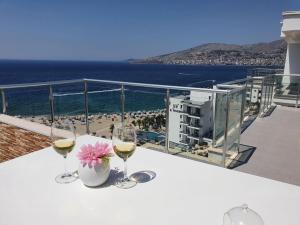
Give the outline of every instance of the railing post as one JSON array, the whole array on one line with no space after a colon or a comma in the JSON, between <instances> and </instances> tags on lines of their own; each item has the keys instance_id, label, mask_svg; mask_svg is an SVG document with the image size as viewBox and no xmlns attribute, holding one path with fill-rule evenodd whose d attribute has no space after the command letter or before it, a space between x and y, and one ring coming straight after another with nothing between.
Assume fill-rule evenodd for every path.
<instances>
[{"instance_id":1,"label":"railing post","mask_svg":"<svg viewBox=\"0 0 300 225\"><path fill-rule=\"evenodd\" d=\"M225 127L224 136L223 155L222 153L222 166L225 167L226 167L226 156L228 144L227 141L228 143L228 132L229 120L230 104L230 94L231 93L227 92L226 99L227 100L226 105Z\"/></svg>"},{"instance_id":2,"label":"railing post","mask_svg":"<svg viewBox=\"0 0 300 225\"><path fill-rule=\"evenodd\" d=\"M254 79L251 77L251 84L250 93L250 97L249 104L251 104L252 100L253 84Z\"/></svg>"},{"instance_id":3,"label":"railing post","mask_svg":"<svg viewBox=\"0 0 300 225\"><path fill-rule=\"evenodd\" d=\"M84 81L84 97L85 109L85 113L86 129L86 133L89 134L90 132L89 126L89 122L88 115L89 117L88 104L88 86L87 81Z\"/></svg>"},{"instance_id":4,"label":"railing post","mask_svg":"<svg viewBox=\"0 0 300 225\"><path fill-rule=\"evenodd\" d=\"M261 84L261 93L260 98L259 113L259 117L263 116L262 115L262 111L265 110L262 108L264 108L262 104L263 104L263 91L265 83L264 85L265 81L265 80L263 77Z\"/></svg>"},{"instance_id":5,"label":"railing post","mask_svg":"<svg viewBox=\"0 0 300 225\"><path fill-rule=\"evenodd\" d=\"M270 105L274 104L273 103L273 99L274 91L275 75L272 75L271 86L271 98L270 102L271 100Z\"/></svg>"},{"instance_id":6,"label":"railing post","mask_svg":"<svg viewBox=\"0 0 300 225\"><path fill-rule=\"evenodd\" d=\"M297 92L296 101L295 108L298 108L298 104L300 91L300 83L297 83Z\"/></svg>"},{"instance_id":7,"label":"railing post","mask_svg":"<svg viewBox=\"0 0 300 225\"><path fill-rule=\"evenodd\" d=\"M51 123L55 122L54 121L54 99L52 86L50 84L49 89L49 99L50 107Z\"/></svg>"},{"instance_id":8,"label":"railing post","mask_svg":"<svg viewBox=\"0 0 300 225\"><path fill-rule=\"evenodd\" d=\"M211 98L212 104L212 122L213 132L212 137L213 135L212 140L212 147L214 147L216 143L215 142L216 132L214 131L216 131L215 127L216 129L215 124L215 120L216 114L215 116L216 110L216 104L217 94L213 92L212 93L212 100Z\"/></svg>"},{"instance_id":9,"label":"railing post","mask_svg":"<svg viewBox=\"0 0 300 225\"><path fill-rule=\"evenodd\" d=\"M2 98L2 110L3 114L7 114L7 106L5 94L4 90L2 88L1 92Z\"/></svg>"},{"instance_id":10,"label":"railing post","mask_svg":"<svg viewBox=\"0 0 300 225\"><path fill-rule=\"evenodd\" d=\"M240 146L240 141L242 129L242 127L244 119L244 107L246 103L247 93L247 89L246 89L241 92L243 92L242 95L241 110L241 115L239 127L239 131L238 146L238 152L239 154Z\"/></svg>"},{"instance_id":11,"label":"railing post","mask_svg":"<svg viewBox=\"0 0 300 225\"><path fill-rule=\"evenodd\" d=\"M268 81L266 76L265 78L266 82L264 83L265 87L265 95L264 100L265 98L264 102L263 115L265 113L266 105L267 93L268 89L267 91L268 87Z\"/></svg>"},{"instance_id":12,"label":"railing post","mask_svg":"<svg viewBox=\"0 0 300 225\"><path fill-rule=\"evenodd\" d=\"M272 75L270 75L269 78L269 82L268 83L269 87L268 94L268 109L271 108L272 100Z\"/></svg>"},{"instance_id":13,"label":"railing post","mask_svg":"<svg viewBox=\"0 0 300 225\"><path fill-rule=\"evenodd\" d=\"M121 118L122 126L124 126L125 118L125 93L124 86L122 83L121 88Z\"/></svg>"},{"instance_id":14,"label":"railing post","mask_svg":"<svg viewBox=\"0 0 300 225\"><path fill-rule=\"evenodd\" d=\"M165 100L166 108L166 123L165 140L165 148L167 153L169 153L169 112L170 108L169 110L170 102L170 91L171 90L167 89L166 94L166 102Z\"/></svg>"}]
</instances>

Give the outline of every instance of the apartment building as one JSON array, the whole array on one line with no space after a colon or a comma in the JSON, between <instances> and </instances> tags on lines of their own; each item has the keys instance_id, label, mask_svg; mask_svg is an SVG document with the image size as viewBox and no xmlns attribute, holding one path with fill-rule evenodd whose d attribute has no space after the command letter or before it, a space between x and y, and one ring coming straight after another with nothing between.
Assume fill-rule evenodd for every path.
<instances>
[{"instance_id":1,"label":"apartment building","mask_svg":"<svg viewBox=\"0 0 300 225\"><path fill-rule=\"evenodd\" d=\"M191 91L189 96L176 96L170 98L170 102L169 117L171 122L169 124L169 141L174 144L193 146L199 144L203 142L203 137L209 134L213 128L212 113L213 112L212 107L212 97L211 93L206 93L194 91Z\"/></svg>"}]
</instances>

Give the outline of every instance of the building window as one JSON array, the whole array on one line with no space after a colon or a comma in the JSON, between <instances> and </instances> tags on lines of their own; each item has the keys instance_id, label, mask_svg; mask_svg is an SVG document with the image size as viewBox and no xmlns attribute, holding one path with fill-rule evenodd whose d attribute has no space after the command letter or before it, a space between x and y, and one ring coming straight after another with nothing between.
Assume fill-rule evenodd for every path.
<instances>
[{"instance_id":1,"label":"building window","mask_svg":"<svg viewBox=\"0 0 300 225\"><path fill-rule=\"evenodd\" d=\"M180 128L182 128L182 125L180 125Z\"/></svg>"},{"instance_id":2,"label":"building window","mask_svg":"<svg viewBox=\"0 0 300 225\"><path fill-rule=\"evenodd\" d=\"M182 115L180 115L180 118L182 118Z\"/></svg>"}]
</instances>

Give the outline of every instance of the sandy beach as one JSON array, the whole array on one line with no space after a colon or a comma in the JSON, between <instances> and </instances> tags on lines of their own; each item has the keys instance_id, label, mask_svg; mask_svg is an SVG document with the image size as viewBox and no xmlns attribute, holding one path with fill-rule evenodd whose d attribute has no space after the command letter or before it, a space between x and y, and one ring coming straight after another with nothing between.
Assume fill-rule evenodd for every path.
<instances>
[{"instance_id":1,"label":"sandy beach","mask_svg":"<svg viewBox=\"0 0 300 225\"><path fill-rule=\"evenodd\" d=\"M100 113L98 114L93 114L88 116L89 122L90 134L101 137L111 138L111 125L117 125L121 123L121 113L113 113L109 114L105 113ZM134 124L137 130L143 130L144 128L142 122L146 117L147 119L152 118L159 116L165 117L165 110L153 110L151 111L145 111L129 112L125 113L125 119L126 123ZM64 121L68 119L72 121L76 128L76 132L80 135L86 134L86 126L85 117L84 113L79 115L66 115L56 116L55 118L59 123L63 123ZM43 115L39 116L32 116L26 117L18 116L19 118L23 118L30 121L40 123L49 126L51 125L51 121L48 115ZM149 126L148 130L159 132L161 132L166 128L162 127L156 127ZM138 125L138 121L140 121L140 126Z\"/></svg>"}]
</instances>

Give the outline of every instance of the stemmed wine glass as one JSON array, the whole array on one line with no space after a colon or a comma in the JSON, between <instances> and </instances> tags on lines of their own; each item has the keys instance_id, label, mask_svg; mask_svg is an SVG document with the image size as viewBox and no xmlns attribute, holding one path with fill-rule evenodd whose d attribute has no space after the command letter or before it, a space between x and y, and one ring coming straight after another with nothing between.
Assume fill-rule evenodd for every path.
<instances>
[{"instance_id":1,"label":"stemmed wine glass","mask_svg":"<svg viewBox=\"0 0 300 225\"><path fill-rule=\"evenodd\" d=\"M74 126L71 120L66 120L64 121L56 121L52 122L51 127L51 133L50 137L52 142L52 146L55 151L59 154L63 156L64 160L64 173L57 176L55 179L57 183L70 183L76 180L78 178L72 174L74 173L72 173L67 171L66 160L67 162L67 156L73 149L75 145L76 139L75 127Z\"/></svg>"},{"instance_id":2,"label":"stemmed wine glass","mask_svg":"<svg viewBox=\"0 0 300 225\"><path fill-rule=\"evenodd\" d=\"M120 188L127 189L132 187L136 185L136 181L129 179L127 175L127 165L126 163L128 158L133 155L134 152L136 148L136 135L135 128L131 125L126 125L122 123L121 125L117 126L115 126L113 131L112 142L114 151L118 156L124 160L124 167L123 178L122 178L117 181L115 185Z\"/></svg>"}]
</instances>

